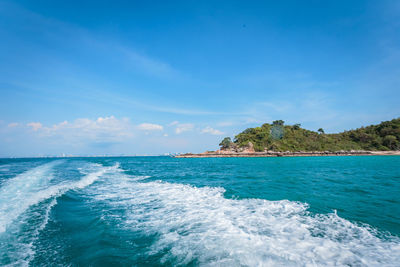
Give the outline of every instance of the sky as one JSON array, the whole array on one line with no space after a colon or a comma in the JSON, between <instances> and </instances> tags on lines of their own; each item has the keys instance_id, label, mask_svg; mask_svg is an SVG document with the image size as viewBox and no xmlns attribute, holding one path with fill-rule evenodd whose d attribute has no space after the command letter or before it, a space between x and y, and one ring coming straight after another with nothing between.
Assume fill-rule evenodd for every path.
<instances>
[{"instance_id":1,"label":"sky","mask_svg":"<svg viewBox=\"0 0 400 267\"><path fill-rule=\"evenodd\" d=\"M352 129L400 117L400 1L143 1L6 1L0 1L0 157L22 157L56 155L148 155L215 150L224 136L233 137L247 128L282 118L286 124L300 123L306 129L315 130L322 128L329 133Z\"/></svg>"}]
</instances>

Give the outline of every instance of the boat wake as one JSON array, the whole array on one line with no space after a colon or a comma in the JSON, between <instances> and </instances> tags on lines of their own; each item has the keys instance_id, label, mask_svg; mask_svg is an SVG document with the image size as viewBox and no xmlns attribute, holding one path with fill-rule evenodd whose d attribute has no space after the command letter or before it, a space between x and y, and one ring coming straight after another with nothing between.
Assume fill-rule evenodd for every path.
<instances>
[{"instance_id":1,"label":"boat wake","mask_svg":"<svg viewBox=\"0 0 400 267\"><path fill-rule=\"evenodd\" d=\"M121 243L126 246L120 255L135 255L133 250L138 248L135 242L144 242L140 248L142 257L156 259L157 264L170 265L242 266L393 266L400 262L400 238L379 232L369 226L356 224L338 216L335 212L328 214L314 214L308 211L307 204L288 200L272 201L261 199L229 199L224 197L224 187L196 187L184 184L155 181L148 176L134 176L126 174L117 164L109 167L92 163L81 166L79 180L55 179L59 166L64 161L55 161L34 168L7 180L0 188L0 261L3 265L24 266L31 264L36 252L41 258L46 257L46 248L38 248L40 234L52 219L51 210L64 199L59 197L72 190L79 190L81 204L89 206L94 213L84 220L94 222L97 218L101 223L90 224L90 227L101 227L92 230L99 233L99 238L108 234L117 236L115 246L111 237L110 249ZM89 259L93 255L84 255ZM136 258L129 258L133 263ZM95 218L89 218L95 214Z\"/></svg>"},{"instance_id":2,"label":"boat wake","mask_svg":"<svg viewBox=\"0 0 400 267\"><path fill-rule=\"evenodd\" d=\"M124 214L114 214L109 211L104 216L104 220L117 221L112 225L118 225L124 229L142 233L143 236L157 236L147 253L158 256L161 264L176 265L196 264L215 266L363 266L395 266L400 260L400 239L392 236L379 237L375 230L366 225L357 225L340 217L336 213L315 215L309 212L306 204L287 200L271 201L260 199L228 199L224 197L224 189L216 187L196 187L159 181L141 181L117 171L90 189L94 198L114 207L109 210L124 210Z\"/></svg>"},{"instance_id":3,"label":"boat wake","mask_svg":"<svg viewBox=\"0 0 400 267\"><path fill-rule=\"evenodd\" d=\"M49 163L36 167L6 181L0 189L0 252L0 262L12 265L28 265L34 254L34 243L40 233L45 227L49 220L51 210L57 203L57 198L61 196L69 190L75 190L84 188L92 184L102 175L106 172L119 167L117 165L110 167L104 167L100 165L94 164L87 167L93 171L86 174L80 180L74 181L64 181L58 184L53 184L54 168L64 161L54 161Z\"/></svg>"}]
</instances>

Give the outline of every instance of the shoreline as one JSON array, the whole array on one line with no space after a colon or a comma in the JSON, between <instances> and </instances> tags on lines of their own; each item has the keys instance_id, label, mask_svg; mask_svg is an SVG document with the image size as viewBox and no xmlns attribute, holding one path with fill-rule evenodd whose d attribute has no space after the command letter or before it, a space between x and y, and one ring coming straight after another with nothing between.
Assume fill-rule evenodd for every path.
<instances>
[{"instance_id":1,"label":"shoreline","mask_svg":"<svg viewBox=\"0 0 400 267\"><path fill-rule=\"evenodd\" d=\"M400 151L343 151L331 152L327 151L293 152L285 151L287 152L277 152L273 151L263 152L234 152L216 151L214 152L207 152L195 154L196 153L189 153L173 156L176 158L210 158L233 157L303 157L326 156L369 156L378 155L382 156L395 155L400 155Z\"/></svg>"}]
</instances>

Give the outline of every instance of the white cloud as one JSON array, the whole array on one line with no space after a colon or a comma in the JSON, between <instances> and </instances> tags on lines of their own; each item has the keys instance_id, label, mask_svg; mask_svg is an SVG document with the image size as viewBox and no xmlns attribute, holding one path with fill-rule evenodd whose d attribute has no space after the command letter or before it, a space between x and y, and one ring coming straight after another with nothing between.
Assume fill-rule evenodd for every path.
<instances>
[{"instance_id":1,"label":"white cloud","mask_svg":"<svg viewBox=\"0 0 400 267\"><path fill-rule=\"evenodd\" d=\"M187 131L192 131L194 127L194 125L190 123L185 123L187 124L178 124L175 130L175 131L176 134L180 134Z\"/></svg>"},{"instance_id":2,"label":"white cloud","mask_svg":"<svg viewBox=\"0 0 400 267\"><path fill-rule=\"evenodd\" d=\"M208 126L201 130L201 133L206 133L214 135L220 135L225 134L219 130L213 128L209 126Z\"/></svg>"},{"instance_id":3,"label":"white cloud","mask_svg":"<svg viewBox=\"0 0 400 267\"><path fill-rule=\"evenodd\" d=\"M39 122L30 122L32 123L28 123L27 126L32 127L33 130L36 131L42 128L42 124Z\"/></svg>"},{"instance_id":4,"label":"white cloud","mask_svg":"<svg viewBox=\"0 0 400 267\"><path fill-rule=\"evenodd\" d=\"M169 124L167 125L169 126L173 126L179 124L179 122L178 121L174 121Z\"/></svg>"},{"instance_id":5,"label":"white cloud","mask_svg":"<svg viewBox=\"0 0 400 267\"><path fill-rule=\"evenodd\" d=\"M97 142L118 142L133 136L133 126L127 118L118 119L113 116L107 117L100 117L94 120L86 118L79 118L71 122L65 121L61 122L50 127L46 127L39 123L30 123L27 125L31 127L42 136L49 137L60 137L65 140L76 142L82 141Z\"/></svg>"},{"instance_id":6,"label":"white cloud","mask_svg":"<svg viewBox=\"0 0 400 267\"><path fill-rule=\"evenodd\" d=\"M9 123L8 126L9 128L13 128L18 126L19 124L20 123L12 122L14 123Z\"/></svg>"},{"instance_id":7,"label":"white cloud","mask_svg":"<svg viewBox=\"0 0 400 267\"><path fill-rule=\"evenodd\" d=\"M138 128L139 130L154 131L161 131L163 130L163 126L156 124L147 123L143 123L139 125L138 124Z\"/></svg>"}]
</instances>

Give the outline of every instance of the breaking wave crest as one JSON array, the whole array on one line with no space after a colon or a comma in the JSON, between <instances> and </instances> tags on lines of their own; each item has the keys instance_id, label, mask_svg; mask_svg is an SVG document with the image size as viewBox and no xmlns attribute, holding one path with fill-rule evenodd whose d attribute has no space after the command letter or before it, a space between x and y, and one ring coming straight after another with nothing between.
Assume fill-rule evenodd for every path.
<instances>
[{"instance_id":1,"label":"breaking wave crest","mask_svg":"<svg viewBox=\"0 0 400 267\"><path fill-rule=\"evenodd\" d=\"M105 220L119 220L117 224L126 229L143 233L143 235L157 237L148 251L149 255L159 255L162 264L177 265L196 264L214 266L363 266L395 266L400 260L400 239L392 236L379 237L373 228L365 225L357 225L340 217L336 213L315 215L309 212L307 204L285 200L279 201L271 201L260 199L228 199L224 197L224 189L216 187L196 187L159 181L143 182L120 172L92 188L93 197L108 204L125 210L124 215L107 214Z\"/></svg>"}]
</instances>

